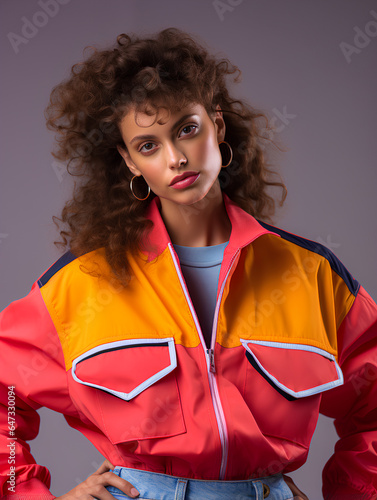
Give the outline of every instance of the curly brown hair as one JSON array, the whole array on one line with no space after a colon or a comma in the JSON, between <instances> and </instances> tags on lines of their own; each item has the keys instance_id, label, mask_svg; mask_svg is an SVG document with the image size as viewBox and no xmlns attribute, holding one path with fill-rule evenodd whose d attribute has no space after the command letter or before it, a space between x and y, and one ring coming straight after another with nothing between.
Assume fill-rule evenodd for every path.
<instances>
[{"instance_id":1,"label":"curly brown hair","mask_svg":"<svg viewBox=\"0 0 377 500\"><path fill-rule=\"evenodd\" d=\"M208 114L215 112L217 104L222 109L226 128L226 140L232 147L234 154L231 165L220 172L219 179L222 190L243 209L255 217L269 220L275 211L275 199L267 192L271 186L281 189L280 206L286 197L286 188L279 176L268 167L264 152L266 138L261 131L270 130L266 115L242 101L230 97L225 78L231 74L235 82L239 81L240 70L226 59L213 56L190 35L175 28L168 28L148 38L124 34L118 35L116 44L106 50L93 49L93 53L85 60L72 66L70 77L53 88L45 114L48 129L56 131L57 147L52 154L57 160L68 161L67 170L71 175L80 177L80 182L75 183L72 199L66 203L59 218L54 216L53 221L59 229L61 222L66 226L60 231L61 241L54 241L55 245L67 247L77 256L101 248L112 271L122 284L128 284L130 270L125 252L137 252L144 233L154 224L144 216L149 203L156 195L152 192L146 201L137 201L130 191L131 174L116 147L126 148L118 125L131 105L145 112L147 104L156 106L162 102L168 107L176 109L190 103L198 103L204 106ZM266 123L262 129L261 120Z\"/></svg>"}]
</instances>

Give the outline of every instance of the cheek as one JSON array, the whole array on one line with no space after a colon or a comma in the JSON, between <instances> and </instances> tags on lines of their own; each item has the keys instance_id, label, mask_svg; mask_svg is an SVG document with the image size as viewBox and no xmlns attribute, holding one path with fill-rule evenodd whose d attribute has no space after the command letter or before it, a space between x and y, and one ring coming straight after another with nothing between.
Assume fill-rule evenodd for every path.
<instances>
[{"instance_id":1,"label":"cheek","mask_svg":"<svg viewBox=\"0 0 377 500\"><path fill-rule=\"evenodd\" d=\"M221 157L217 142L215 138L211 137L207 137L207 138L199 143L196 149L196 160L204 166L209 167L216 168L221 168Z\"/></svg>"},{"instance_id":2,"label":"cheek","mask_svg":"<svg viewBox=\"0 0 377 500\"><path fill-rule=\"evenodd\" d=\"M140 170L143 176L149 184L155 184L160 178L161 180L161 167L159 163L154 160L149 160L147 164L146 163L142 164L139 164Z\"/></svg>"},{"instance_id":3,"label":"cheek","mask_svg":"<svg viewBox=\"0 0 377 500\"><path fill-rule=\"evenodd\" d=\"M161 186L162 181L161 180L161 176L159 176L155 173L151 173L153 174L145 175L144 174L144 178L147 183L151 188L155 192L159 190Z\"/></svg>"}]
</instances>

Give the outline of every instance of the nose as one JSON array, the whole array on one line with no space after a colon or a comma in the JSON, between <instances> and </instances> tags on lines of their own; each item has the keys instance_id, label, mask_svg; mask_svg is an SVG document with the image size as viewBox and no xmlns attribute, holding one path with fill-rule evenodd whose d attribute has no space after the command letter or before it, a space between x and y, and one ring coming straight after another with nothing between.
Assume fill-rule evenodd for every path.
<instances>
[{"instance_id":1,"label":"nose","mask_svg":"<svg viewBox=\"0 0 377 500\"><path fill-rule=\"evenodd\" d=\"M187 158L182 151L178 148L177 148L175 144L171 143L166 145L166 153L167 163L169 168L172 169L179 167L186 164L187 162Z\"/></svg>"}]
</instances>

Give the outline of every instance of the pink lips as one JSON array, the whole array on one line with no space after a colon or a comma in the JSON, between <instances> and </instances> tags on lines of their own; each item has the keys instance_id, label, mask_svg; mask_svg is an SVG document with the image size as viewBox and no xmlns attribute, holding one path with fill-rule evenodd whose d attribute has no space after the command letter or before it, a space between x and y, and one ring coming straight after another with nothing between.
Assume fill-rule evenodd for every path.
<instances>
[{"instance_id":1,"label":"pink lips","mask_svg":"<svg viewBox=\"0 0 377 500\"><path fill-rule=\"evenodd\" d=\"M189 171L178 176L174 177L172 181L169 186L170 186L176 189L180 189L188 186L192 184L199 176L199 172Z\"/></svg>"}]
</instances>

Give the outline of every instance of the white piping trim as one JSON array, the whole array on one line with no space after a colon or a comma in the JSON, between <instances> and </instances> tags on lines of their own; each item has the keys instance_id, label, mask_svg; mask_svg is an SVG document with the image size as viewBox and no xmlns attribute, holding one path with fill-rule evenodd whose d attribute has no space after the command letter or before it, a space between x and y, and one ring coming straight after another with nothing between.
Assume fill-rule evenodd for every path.
<instances>
[{"instance_id":1,"label":"white piping trim","mask_svg":"<svg viewBox=\"0 0 377 500\"><path fill-rule=\"evenodd\" d=\"M273 381L275 385L288 394L296 398L306 397L326 391L343 384L344 381L342 371L334 356L326 351L317 347L300 344L287 343L250 340L240 339L243 346L253 357L260 369ZM338 378L337 380L331 381L312 388L296 392L286 386L277 380L275 376L274 376L265 369L247 344L251 344L249 343L271 347L307 351L316 353L334 362Z\"/></svg>"},{"instance_id":2,"label":"white piping trim","mask_svg":"<svg viewBox=\"0 0 377 500\"><path fill-rule=\"evenodd\" d=\"M240 339L241 343L251 343L259 345L274 347L279 348L299 350L303 350L317 353L331 360L335 360L335 357L329 353L327 351L317 347L304 344L288 343L276 342L270 341L266 341L250 340Z\"/></svg>"},{"instance_id":3,"label":"white piping trim","mask_svg":"<svg viewBox=\"0 0 377 500\"><path fill-rule=\"evenodd\" d=\"M92 349L79 356L73 361L72 368L72 376L74 380L83 385L103 390L121 399L128 401L132 399L146 389L175 369L177 365L176 352L173 338L161 338L157 339L153 338L145 338L141 339L129 339L103 344ZM170 358L170 365L169 365L147 379L132 390L131 392L127 393L113 390L104 386L83 381L76 374L76 368L77 364L94 354L105 352L109 349L118 349L124 346L131 346L137 344L160 344L162 343L168 343L169 354Z\"/></svg>"},{"instance_id":4,"label":"white piping trim","mask_svg":"<svg viewBox=\"0 0 377 500\"><path fill-rule=\"evenodd\" d=\"M225 417L223 407L221 403L217 381L214 373L211 372L210 375L213 385L213 389L216 402L215 410L218 414L218 418L219 418L223 425L219 429L222 434L222 439L220 439L222 443L223 447L223 453L220 470L219 478L222 480L225 478L225 474L228 460L228 444L229 440Z\"/></svg>"},{"instance_id":5,"label":"white piping trim","mask_svg":"<svg viewBox=\"0 0 377 500\"><path fill-rule=\"evenodd\" d=\"M237 257L240 252L239 248L236 253L233 256L229 264L229 267L222 283L215 309L214 315L214 319L213 323L211 341L211 349L214 350L216 339L216 335L214 335L217 329L217 324L220 306L225 286L227 280L234 263Z\"/></svg>"}]
</instances>

